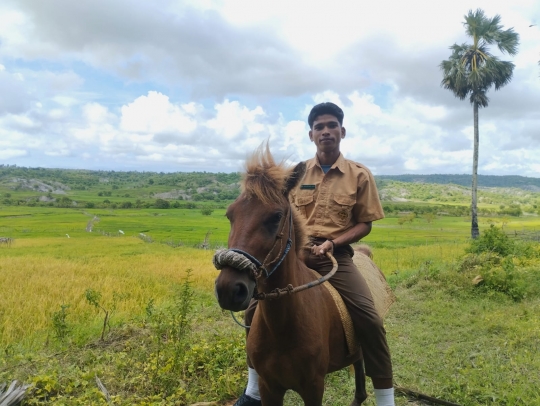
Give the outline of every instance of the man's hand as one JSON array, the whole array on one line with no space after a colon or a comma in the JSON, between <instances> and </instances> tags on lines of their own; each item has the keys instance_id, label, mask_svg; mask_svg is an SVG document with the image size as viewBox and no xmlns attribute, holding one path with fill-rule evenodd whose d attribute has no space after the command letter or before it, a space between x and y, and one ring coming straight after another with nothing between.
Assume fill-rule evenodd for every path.
<instances>
[{"instance_id":1,"label":"man's hand","mask_svg":"<svg viewBox=\"0 0 540 406\"><path fill-rule=\"evenodd\" d=\"M330 240L326 240L325 242L320 245L313 245L311 248L311 253L320 257L321 258L325 256L327 252L329 252L333 254L334 245Z\"/></svg>"}]
</instances>

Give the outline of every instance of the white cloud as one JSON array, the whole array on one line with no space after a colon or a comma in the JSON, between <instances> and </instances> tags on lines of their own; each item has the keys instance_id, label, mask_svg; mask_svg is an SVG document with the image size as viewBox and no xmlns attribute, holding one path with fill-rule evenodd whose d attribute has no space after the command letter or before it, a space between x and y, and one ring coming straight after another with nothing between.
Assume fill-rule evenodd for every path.
<instances>
[{"instance_id":1,"label":"white cloud","mask_svg":"<svg viewBox=\"0 0 540 406\"><path fill-rule=\"evenodd\" d=\"M22 149L0 149L0 159L2 160L6 160L15 158L27 155L27 151Z\"/></svg>"},{"instance_id":2,"label":"white cloud","mask_svg":"<svg viewBox=\"0 0 540 406\"><path fill-rule=\"evenodd\" d=\"M241 135L251 135L259 133L264 129L264 126L258 122L259 118L264 117L264 112L260 106L251 110L245 106L241 106L238 101L233 101L225 100L224 102L215 105L215 109L217 113L215 117L206 123L206 127L213 130L216 134L224 137L229 141Z\"/></svg>"},{"instance_id":3,"label":"white cloud","mask_svg":"<svg viewBox=\"0 0 540 406\"><path fill-rule=\"evenodd\" d=\"M315 151L307 136L306 118L313 104L331 100L344 107L347 135L342 145L347 156L368 165L375 173L402 173L408 171L428 173L469 173L472 159L472 107L440 87L441 74L438 64L451 53L447 46L467 40L462 25L463 16L470 8L483 7L489 16L499 12L506 27L514 26L522 38L513 81L499 92L490 91L490 106L480 112L480 172L537 176L540 151L540 75L538 45L540 38L540 3L533 0L499 1L477 0L440 3L426 0L363 2L339 0L331 4L317 0L261 2L248 0L168 1L144 2L127 0L83 2L53 0L47 4L30 0L7 0L0 5L0 137L1 159L30 166L92 165L96 167L165 170L239 170L246 155L268 138L276 154L291 161L310 158Z\"/></svg>"},{"instance_id":4,"label":"white cloud","mask_svg":"<svg viewBox=\"0 0 540 406\"><path fill-rule=\"evenodd\" d=\"M123 106L120 126L123 131L151 134L166 133L173 133L188 134L194 131L197 127L197 123L192 118L199 108L193 103L178 106L171 104L168 97L158 92L150 91L147 96L141 96L127 106Z\"/></svg>"}]
</instances>

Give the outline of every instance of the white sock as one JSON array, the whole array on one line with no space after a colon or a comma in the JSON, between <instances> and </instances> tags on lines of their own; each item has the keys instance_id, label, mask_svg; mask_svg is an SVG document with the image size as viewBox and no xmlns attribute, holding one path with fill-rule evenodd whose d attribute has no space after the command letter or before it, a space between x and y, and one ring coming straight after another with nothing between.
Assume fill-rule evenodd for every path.
<instances>
[{"instance_id":1,"label":"white sock","mask_svg":"<svg viewBox=\"0 0 540 406\"><path fill-rule=\"evenodd\" d=\"M394 388L389 388L387 389L374 389L374 391L376 399L376 405L379 406L395 406L394 399Z\"/></svg>"},{"instance_id":2,"label":"white sock","mask_svg":"<svg viewBox=\"0 0 540 406\"><path fill-rule=\"evenodd\" d=\"M252 368L248 368L248 382L245 394L255 399L260 401L260 396L258 383L259 377L256 371Z\"/></svg>"}]
</instances>

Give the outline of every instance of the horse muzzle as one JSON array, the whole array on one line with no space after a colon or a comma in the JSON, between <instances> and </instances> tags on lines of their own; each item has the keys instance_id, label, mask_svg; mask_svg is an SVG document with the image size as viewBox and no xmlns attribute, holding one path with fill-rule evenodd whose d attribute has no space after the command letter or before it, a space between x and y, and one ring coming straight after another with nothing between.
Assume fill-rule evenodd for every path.
<instances>
[{"instance_id":1,"label":"horse muzzle","mask_svg":"<svg viewBox=\"0 0 540 406\"><path fill-rule=\"evenodd\" d=\"M220 273L215 282L215 294L221 308L226 310L237 311L245 310L248 307L254 292L256 285L255 281L246 273L231 267L226 266L221 269Z\"/></svg>"}]
</instances>

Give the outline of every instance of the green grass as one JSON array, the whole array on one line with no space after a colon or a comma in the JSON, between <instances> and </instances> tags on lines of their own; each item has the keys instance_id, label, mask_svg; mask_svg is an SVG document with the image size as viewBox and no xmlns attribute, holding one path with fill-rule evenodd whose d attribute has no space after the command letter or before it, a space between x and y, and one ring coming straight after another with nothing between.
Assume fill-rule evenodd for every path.
<instances>
[{"instance_id":1,"label":"green grass","mask_svg":"<svg viewBox=\"0 0 540 406\"><path fill-rule=\"evenodd\" d=\"M120 236L119 230L123 231L125 236L137 236L141 233L148 235L155 241L181 241L188 245L200 243L209 231L210 241L216 244L226 244L230 224L225 217L225 209L215 209L210 216L203 216L200 209L79 209L7 206L0 206L0 235L15 238L62 237L90 238L104 234ZM392 247L463 241L470 237L470 220L465 217L452 217L440 216L431 223L421 218L417 218L411 224L399 225L397 217L388 217L375 223L371 234L364 241L374 246L388 246ZM540 217L490 218L480 217L480 229L488 228L491 223L503 225L507 232L520 234L529 231L540 231ZM94 224L93 234L85 231L87 224L95 216L99 216L99 221Z\"/></svg>"},{"instance_id":2,"label":"green grass","mask_svg":"<svg viewBox=\"0 0 540 406\"><path fill-rule=\"evenodd\" d=\"M104 401L94 382L97 375L110 392L114 405L188 405L197 402L217 401L222 406L242 392L246 379L244 334L227 313L220 310L212 294L213 279L217 275L211 263L212 252L157 243L149 244L135 237L143 231L157 242L178 241L201 242L210 229L210 242L226 242L229 225L222 210L215 210L211 216L203 216L198 209L85 210L29 207L0 207L0 236L15 237L12 247L0 246L0 382L16 379L34 384L36 389L28 404L101 405ZM470 223L464 218L439 217L433 224L417 218L412 224L399 225L396 218L390 217L376 223L366 242L374 247L374 259L386 275L398 298L385 321L394 365L396 383L406 388L463 405L540 405L540 319L540 262L537 254L538 244L529 258L514 258L515 272L505 283L528 282L524 300L514 300L495 284L474 286L472 279L487 272L478 261L461 266L468 242ZM193 295L188 342L179 346L171 337L178 302L176 298L187 268L192 268ZM354 380L347 369L327 376L324 405L348 405L352 398ZM112 330L107 332L105 341L99 341L103 318L83 298L87 288L102 292L105 306L110 308L115 292L128 295L112 316ZM504 223L505 230L511 235L540 227L538 217L521 217ZM66 340L56 339L52 315L67 303ZM92 233L85 232L86 223L96 214L100 219ZM286 406L302 405L297 395L287 393ZM481 217L481 229L486 229L493 220ZM406 397L398 396L397 405L411 405ZM175 359L181 359L181 369L172 371ZM365 404L375 405L371 396Z\"/></svg>"},{"instance_id":3,"label":"green grass","mask_svg":"<svg viewBox=\"0 0 540 406\"><path fill-rule=\"evenodd\" d=\"M138 237L140 233L144 233L156 241L182 241L189 245L202 242L209 231L211 241L218 243L225 243L228 235L229 221L224 217L225 209L216 209L210 216L204 216L199 209L141 209L135 210L73 209L9 206L0 208L0 235L15 238L62 237L69 233L70 238L95 238L104 234L128 237ZM87 223L95 216L99 217L99 221L95 222L92 233L86 232ZM123 236L118 230L124 231Z\"/></svg>"}]
</instances>

